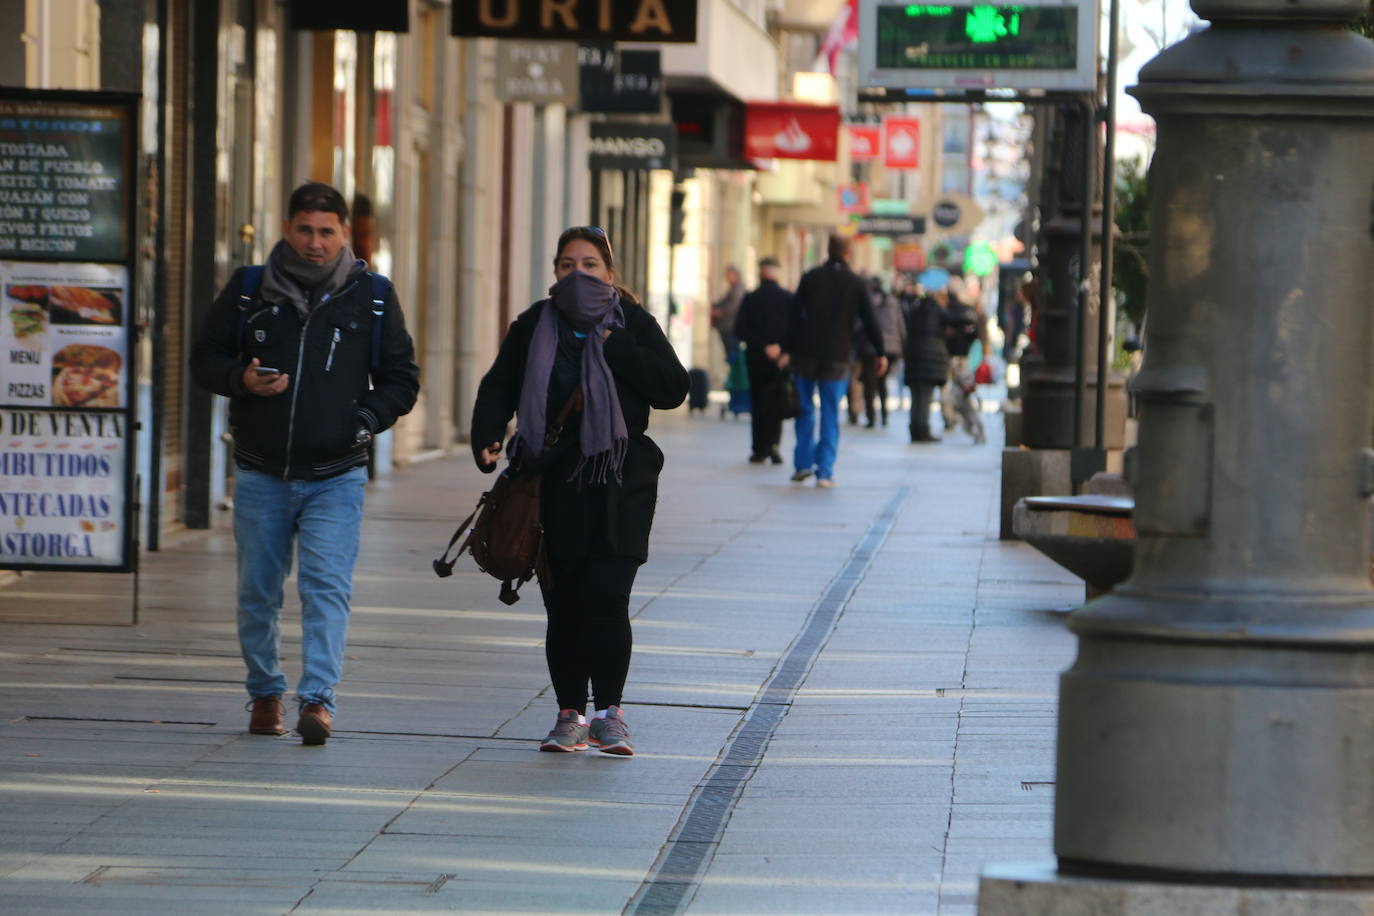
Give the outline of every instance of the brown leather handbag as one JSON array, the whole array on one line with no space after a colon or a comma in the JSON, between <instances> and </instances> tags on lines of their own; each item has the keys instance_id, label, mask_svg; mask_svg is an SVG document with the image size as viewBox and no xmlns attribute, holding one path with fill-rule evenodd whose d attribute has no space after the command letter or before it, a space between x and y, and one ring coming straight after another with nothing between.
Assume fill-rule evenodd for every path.
<instances>
[{"instance_id":1,"label":"brown leather handbag","mask_svg":"<svg viewBox=\"0 0 1374 916\"><path fill-rule=\"evenodd\" d=\"M535 576L542 561L543 529L540 514L540 492L542 475L508 468L498 476L492 488L483 494L473 512L458 527L441 557L433 561L433 568L439 577L449 577L458 558L465 551L470 552L478 568L502 582L500 601L511 606L519 600L518 589ZM557 443L567 419L581 404L581 390L577 389L545 433L545 449L550 448ZM470 526L471 531L450 559L449 554Z\"/></svg>"}]
</instances>

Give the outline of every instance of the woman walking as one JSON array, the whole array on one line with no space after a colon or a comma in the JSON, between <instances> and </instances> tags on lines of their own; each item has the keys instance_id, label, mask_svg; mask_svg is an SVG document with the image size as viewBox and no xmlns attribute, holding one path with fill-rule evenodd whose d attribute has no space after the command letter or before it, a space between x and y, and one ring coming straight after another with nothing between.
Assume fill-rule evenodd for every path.
<instances>
[{"instance_id":1,"label":"woman walking","mask_svg":"<svg viewBox=\"0 0 1374 916\"><path fill-rule=\"evenodd\" d=\"M494 363L479 385L471 430L475 461L483 472L494 471L510 417L518 418L508 455L515 472L542 473L541 518L544 528L544 555L539 577L547 614L546 657L558 705L556 724L541 744L543 751L572 752L595 746L607 754L634 754L620 705L630 660L632 639L628 606L633 581L646 556L664 455L646 434L650 408L673 409L687 397L689 377L656 321L627 290L615 285L616 271L611 246L603 229L589 226L569 228L560 236L554 259L555 282L548 298L532 305L513 322ZM586 719L589 683L596 713Z\"/></svg>"}]
</instances>

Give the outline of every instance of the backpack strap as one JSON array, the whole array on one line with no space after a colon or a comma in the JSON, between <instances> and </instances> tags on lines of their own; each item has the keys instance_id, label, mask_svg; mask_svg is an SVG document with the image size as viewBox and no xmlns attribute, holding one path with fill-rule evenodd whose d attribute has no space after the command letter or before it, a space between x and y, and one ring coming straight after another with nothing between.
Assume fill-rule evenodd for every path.
<instances>
[{"instance_id":1,"label":"backpack strap","mask_svg":"<svg viewBox=\"0 0 1374 916\"><path fill-rule=\"evenodd\" d=\"M240 276L237 328L235 338L242 353L242 337L245 329L250 308L257 299L257 295L261 285L264 271L264 265L248 265L243 270Z\"/></svg>"},{"instance_id":2,"label":"backpack strap","mask_svg":"<svg viewBox=\"0 0 1374 916\"><path fill-rule=\"evenodd\" d=\"M369 272L372 294L372 310L373 318L371 342L371 369L375 372L380 368L381 356L382 322L385 309L385 300L392 287L390 281L385 276Z\"/></svg>"}]
</instances>

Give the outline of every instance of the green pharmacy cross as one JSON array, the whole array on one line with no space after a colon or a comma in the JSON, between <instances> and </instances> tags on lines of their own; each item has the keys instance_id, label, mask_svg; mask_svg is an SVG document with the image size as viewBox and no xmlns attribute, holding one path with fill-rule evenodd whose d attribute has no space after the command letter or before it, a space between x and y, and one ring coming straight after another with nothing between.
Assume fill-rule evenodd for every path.
<instances>
[{"instance_id":1,"label":"green pharmacy cross","mask_svg":"<svg viewBox=\"0 0 1374 916\"><path fill-rule=\"evenodd\" d=\"M975 6L967 13L965 23L965 33L973 43L986 43L995 42L1004 37L1018 35L1020 25L1020 6L1001 9L991 6Z\"/></svg>"},{"instance_id":2,"label":"green pharmacy cross","mask_svg":"<svg viewBox=\"0 0 1374 916\"><path fill-rule=\"evenodd\" d=\"M1052 70L1074 70L1077 65L1077 7L1072 5L990 5L986 4L932 5L913 4L907 5L880 5L877 10L876 64L879 68L905 70L979 70L983 71Z\"/></svg>"}]
</instances>

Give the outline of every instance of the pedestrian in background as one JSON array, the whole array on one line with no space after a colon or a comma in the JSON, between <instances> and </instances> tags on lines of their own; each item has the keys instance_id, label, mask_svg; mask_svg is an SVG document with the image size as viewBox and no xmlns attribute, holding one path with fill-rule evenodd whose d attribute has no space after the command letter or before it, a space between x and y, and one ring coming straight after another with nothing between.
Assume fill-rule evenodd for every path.
<instances>
[{"instance_id":1,"label":"pedestrian in background","mask_svg":"<svg viewBox=\"0 0 1374 916\"><path fill-rule=\"evenodd\" d=\"M879 416L883 427L888 425L887 380L893 367L901 357L904 331L900 310L896 296L883 290L881 277L870 278L870 293L875 320L878 325L883 345L879 355L886 357L886 365L880 373L876 356L865 356L872 351L866 336L860 335L856 346L859 353L864 355L860 377L866 426L872 429L875 425L875 416Z\"/></svg>"},{"instance_id":2,"label":"pedestrian in background","mask_svg":"<svg viewBox=\"0 0 1374 916\"><path fill-rule=\"evenodd\" d=\"M795 373L802 409L796 420L793 481L802 482L815 474L818 487L834 487L834 469L839 443L839 400L844 396L850 375L856 316L875 351L882 350L882 339L873 315L868 293L861 279L848 266L849 239L833 234L828 241L828 260L803 274L794 298L785 349ZM819 394L820 418L818 433L813 399ZM886 371L886 357L879 357L880 371Z\"/></svg>"},{"instance_id":3,"label":"pedestrian in background","mask_svg":"<svg viewBox=\"0 0 1374 916\"><path fill-rule=\"evenodd\" d=\"M727 265L724 271L726 290L722 297L713 303L710 310L712 327L716 329L722 344L727 365L725 385L729 398L727 405L721 408L722 419L728 409L736 415L751 411L751 399L747 385L747 376L741 363L740 341L734 330L739 308L746 291L740 271L733 265Z\"/></svg>"},{"instance_id":4,"label":"pedestrian in background","mask_svg":"<svg viewBox=\"0 0 1374 916\"><path fill-rule=\"evenodd\" d=\"M971 436L976 444L981 444L986 438L979 408L974 394L976 387L972 371L969 367L969 355L975 342L981 342L984 355L989 352L985 317L979 308L967 300L965 287L960 277L951 277L948 286L948 304L945 316L945 341L949 359L947 381L942 394L942 412L947 432L962 423L965 432Z\"/></svg>"},{"instance_id":5,"label":"pedestrian in background","mask_svg":"<svg viewBox=\"0 0 1374 916\"><path fill-rule=\"evenodd\" d=\"M782 374L788 363L782 347L787 335L788 320L792 309L792 294L778 283L779 261L770 255L759 261L760 284L756 289L746 294L741 303L733 332L744 344L752 402L750 462L781 464L783 460L780 450L782 423Z\"/></svg>"},{"instance_id":6,"label":"pedestrian in background","mask_svg":"<svg viewBox=\"0 0 1374 916\"><path fill-rule=\"evenodd\" d=\"M904 314L905 332L905 382L911 390L911 403L909 419L910 441L914 443L939 442L939 438L932 434L930 426L930 413L935 393L945 382L948 375L949 359L945 339L947 291L942 288L927 293L906 309Z\"/></svg>"},{"instance_id":7,"label":"pedestrian in background","mask_svg":"<svg viewBox=\"0 0 1374 916\"><path fill-rule=\"evenodd\" d=\"M282 699L288 682L280 670L279 647L283 585L292 566L293 545L299 554L302 671L295 691L300 708L296 729L306 744L323 745L331 734L336 684L341 680L354 566L360 541L368 442L413 408L419 389L419 371L398 300L389 281L370 273L349 246L348 207L337 189L314 181L295 189L289 200L282 235L263 266L237 270L209 311L189 365L201 386L229 398L235 462L234 527L238 569L237 626L251 708L250 733L284 734Z\"/></svg>"},{"instance_id":8,"label":"pedestrian in background","mask_svg":"<svg viewBox=\"0 0 1374 916\"><path fill-rule=\"evenodd\" d=\"M600 227L583 226L563 231L553 259L555 281L548 298L535 303L514 320L493 364L479 385L471 428L474 459L483 473L495 470L510 419L518 420L509 451L512 472L540 473L544 557L538 574L547 616L545 654L558 706L556 723L541 744L542 751L573 752L595 746L605 753L626 756L634 754L620 704L633 646L628 603L634 579L646 556L664 455L646 433L650 408L673 409L688 396L688 375L655 319L616 280L616 266L608 238ZM581 408L573 410L560 431L549 426L580 393ZM586 720L589 683L594 701L595 717Z\"/></svg>"}]
</instances>

